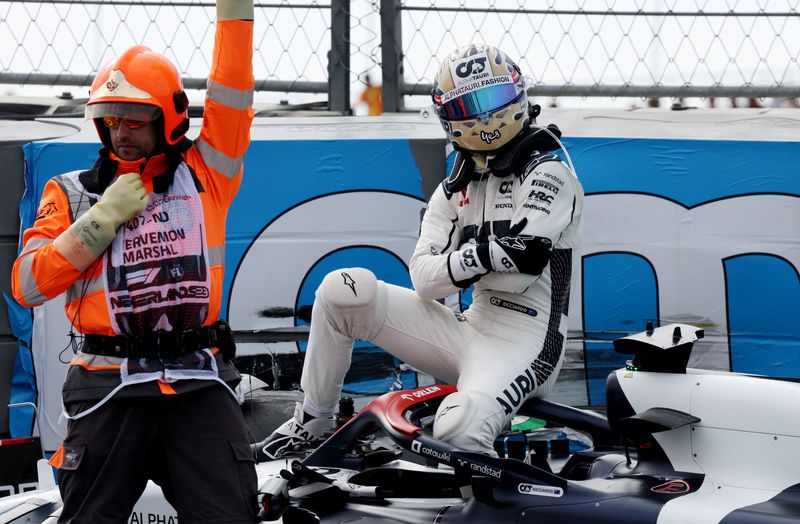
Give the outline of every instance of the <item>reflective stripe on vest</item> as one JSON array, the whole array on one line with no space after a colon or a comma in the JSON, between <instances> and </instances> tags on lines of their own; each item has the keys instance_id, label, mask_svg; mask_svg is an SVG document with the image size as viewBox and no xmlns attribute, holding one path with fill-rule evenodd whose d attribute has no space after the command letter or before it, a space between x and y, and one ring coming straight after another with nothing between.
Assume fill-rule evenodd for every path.
<instances>
[{"instance_id":1,"label":"reflective stripe on vest","mask_svg":"<svg viewBox=\"0 0 800 524\"><path fill-rule=\"evenodd\" d=\"M88 192L79 180L79 175L84 171L74 171L54 178L66 195L70 206L70 216L73 223L79 218L84 215L99 198L99 195ZM99 274L88 279L77 279L66 291L66 302L70 303L93 292L103 289L102 276Z\"/></svg>"},{"instance_id":2,"label":"reflective stripe on vest","mask_svg":"<svg viewBox=\"0 0 800 524\"><path fill-rule=\"evenodd\" d=\"M239 110L244 110L248 109L252 106L253 102L254 89L242 90L235 89L213 81L209 79L207 85L206 97L211 100L224 106Z\"/></svg>"},{"instance_id":3,"label":"reflective stripe on vest","mask_svg":"<svg viewBox=\"0 0 800 524\"><path fill-rule=\"evenodd\" d=\"M200 153L205 164L228 178L234 178L242 168L243 164L243 156L237 158L233 158L221 152L199 137L194 143Z\"/></svg>"},{"instance_id":4,"label":"reflective stripe on vest","mask_svg":"<svg viewBox=\"0 0 800 524\"><path fill-rule=\"evenodd\" d=\"M73 223L85 213L89 210L92 205L98 200L99 196L93 193L89 193L86 189L80 182L78 178L82 171L75 171L54 178L66 195L69 202L71 219Z\"/></svg>"}]
</instances>

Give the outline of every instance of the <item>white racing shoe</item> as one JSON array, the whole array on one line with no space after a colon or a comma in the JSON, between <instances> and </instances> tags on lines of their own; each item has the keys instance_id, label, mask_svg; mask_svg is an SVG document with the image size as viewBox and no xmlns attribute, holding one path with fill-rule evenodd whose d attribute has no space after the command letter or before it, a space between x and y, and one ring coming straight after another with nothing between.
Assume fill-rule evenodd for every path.
<instances>
[{"instance_id":1,"label":"white racing shoe","mask_svg":"<svg viewBox=\"0 0 800 524\"><path fill-rule=\"evenodd\" d=\"M294 416L288 420L274 431L271 435L261 442L252 445L256 462L278 459L292 453L302 447L308 447L315 443L321 442L326 434L332 432L335 428L334 418L314 418L301 423L305 416L302 408L302 404L298 403L295 408Z\"/></svg>"}]
</instances>

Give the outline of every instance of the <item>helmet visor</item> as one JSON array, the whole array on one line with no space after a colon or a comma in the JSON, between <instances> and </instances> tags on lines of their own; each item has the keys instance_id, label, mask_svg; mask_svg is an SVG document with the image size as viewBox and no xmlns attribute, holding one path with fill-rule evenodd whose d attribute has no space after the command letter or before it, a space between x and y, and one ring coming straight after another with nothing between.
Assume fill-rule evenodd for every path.
<instances>
[{"instance_id":1,"label":"helmet visor","mask_svg":"<svg viewBox=\"0 0 800 524\"><path fill-rule=\"evenodd\" d=\"M462 95L439 106L438 111L440 118L447 120L461 120L475 117L482 114L492 112L517 101L525 91L515 83L502 83L481 88Z\"/></svg>"},{"instance_id":2,"label":"helmet visor","mask_svg":"<svg viewBox=\"0 0 800 524\"><path fill-rule=\"evenodd\" d=\"M109 117L115 117L119 119L149 123L157 119L162 114L161 110L158 106L132 103L99 103L87 105L85 109L85 120Z\"/></svg>"}]
</instances>

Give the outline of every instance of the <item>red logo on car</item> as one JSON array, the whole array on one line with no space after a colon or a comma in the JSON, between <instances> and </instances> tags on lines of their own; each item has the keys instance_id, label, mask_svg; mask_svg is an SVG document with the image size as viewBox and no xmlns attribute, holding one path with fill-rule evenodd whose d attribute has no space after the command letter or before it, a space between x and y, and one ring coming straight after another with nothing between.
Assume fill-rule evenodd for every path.
<instances>
[{"instance_id":1,"label":"red logo on car","mask_svg":"<svg viewBox=\"0 0 800 524\"><path fill-rule=\"evenodd\" d=\"M690 486L686 481L682 480L671 480L658 485L651 488L651 492L666 494L679 494L686 493L690 491Z\"/></svg>"}]
</instances>

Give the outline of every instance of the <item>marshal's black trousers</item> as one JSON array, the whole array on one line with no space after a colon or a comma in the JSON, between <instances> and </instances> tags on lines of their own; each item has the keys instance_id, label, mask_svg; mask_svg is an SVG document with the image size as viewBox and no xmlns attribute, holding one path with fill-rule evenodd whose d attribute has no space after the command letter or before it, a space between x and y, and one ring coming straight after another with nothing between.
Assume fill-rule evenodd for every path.
<instances>
[{"instance_id":1,"label":"marshal's black trousers","mask_svg":"<svg viewBox=\"0 0 800 524\"><path fill-rule=\"evenodd\" d=\"M257 476L241 409L231 394L221 385L214 385L188 393L156 397L114 398L96 411L82 418L70 421L59 473L59 483L64 504L59 524L125 524L150 478L160 485L167 499L177 511L180 524L242 524L255 522L257 510ZM67 407L72 413L84 411L87 406L77 403Z\"/></svg>"}]
</instances>

